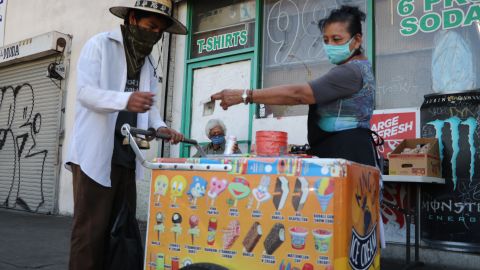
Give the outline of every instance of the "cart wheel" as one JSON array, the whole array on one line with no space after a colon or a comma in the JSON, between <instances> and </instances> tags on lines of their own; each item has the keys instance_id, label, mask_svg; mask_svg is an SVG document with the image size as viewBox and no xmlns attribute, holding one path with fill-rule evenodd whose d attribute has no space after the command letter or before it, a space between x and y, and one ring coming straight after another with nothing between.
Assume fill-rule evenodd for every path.
<instances>
[{"instance_id":1,"label":"cart wheel","mask_svg":"<svg viewBox=\"0 0 480 270\"><path fill-rule=\"evenodd\" d=\"M210 263L195 263L181 268L180 270L227 270L229 269L222 266Z\"/></svg>"}]
</instances>

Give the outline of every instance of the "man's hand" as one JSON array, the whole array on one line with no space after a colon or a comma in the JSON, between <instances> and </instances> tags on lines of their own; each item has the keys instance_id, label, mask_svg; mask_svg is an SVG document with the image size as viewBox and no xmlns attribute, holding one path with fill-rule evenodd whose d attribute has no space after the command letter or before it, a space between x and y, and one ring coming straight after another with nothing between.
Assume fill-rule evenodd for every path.
<instances>
[{"instance_id":1,"label":"man's hand","mask_svg":"<svg viewBox=\"0 0 480 270\"><path fill-rule=\"evenodd\" d=\"M178 132L173 129L166 127L162 127L158 129L157 130L157 134L161 134L168 135L171 137L170 142L174 144L178 144L180 142L184 139L184 135Z\"/></svg>"},{"instance_id":2,"label":"man's hand","mask_svg":"<svg viewBox=\"0 0 480 270\"><path fill-rule=\"evenodd\" d=\"M236 153L238 153L240 150L238 144L239 143L235 143L233 148L233 152Z\"/></svg>"},{"instance_id":3,"label":"man's hand","mask_svg":"<svg viewBox=\"0 0 480 270\"><path fill-rule=\"evenodd\" d=\"M211 96L211 98L213 101L217 100L221 100L220 106L225 110L226 110L231 106L243 103L243 99L242 96L244 91L242 90L235 90L225 89L220 92L216 93Z\"/></svg>"},{"instance_id":4,"label":"man's hand","mask_svg":"<svg viewBox=\"0 0 480 270\"><path fill-rule=\"evenodd\" d=\"M127 110L130 112L143 113L149 111L151 106L153 105L153 100L154 94L149 92L133 92L130 96L130 97L127 104Z\"/></svg>"}]
</instances>

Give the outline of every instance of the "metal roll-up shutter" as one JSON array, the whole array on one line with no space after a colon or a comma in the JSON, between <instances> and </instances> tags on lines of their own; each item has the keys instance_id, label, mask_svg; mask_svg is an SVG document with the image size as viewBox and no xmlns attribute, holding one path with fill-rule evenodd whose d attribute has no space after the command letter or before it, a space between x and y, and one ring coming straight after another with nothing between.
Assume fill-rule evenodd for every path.
<instances>
[{"instance_id":1,"label":"metal roll-up shutter","mask_svg":"<svg viewBox=\"0 0 480 270\"><path fill-rule=\"evenodd\" d=\"M56 209L56 192L58 184L58 164L59 130L61 111L62 92L58 81L53 82L47 75L47 68L49 64L55 62L55 57L51 56L27 62L15 64L0 68L0 207L11 208L43 213L54 213Z\"/></svg>"}]
</instances>

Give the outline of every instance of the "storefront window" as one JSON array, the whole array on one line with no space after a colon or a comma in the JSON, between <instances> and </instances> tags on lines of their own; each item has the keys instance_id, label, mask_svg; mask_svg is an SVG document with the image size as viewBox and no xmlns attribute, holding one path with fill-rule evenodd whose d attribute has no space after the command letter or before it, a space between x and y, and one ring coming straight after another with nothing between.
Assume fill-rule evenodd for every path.
<instances>
[{"instance_id":1,"label":"storefront window","mask_svg":"<svg viewBox=\"0 0 480 270\"><path fill-rule=\"evenodd\" d=\"M424 95L432 93L461 92L480 87L479 63L480 57L480 3L476 1L429 1L425 0L407 1L375 0L376 48L377 108L419 107L422 103Z\"/></svg>"},{"instance_id":2,"label":"storefront window","mask_svg":"<svg viewBox=\"0 0 480 270\"><path fill-rule=\"evenodd\" d=\"M263 87L296 83L304 83L326 73L332 66L328 61L323 49L323 40L318 27L319 20L326 17L332 10L345 4L359 6L365 13L367 8L367 0L265 0L264 12L263 51ZM307 115L308 106L267 106L259 105L257 112L259 117L277 117L301 115ZM366 35L366 27L364 27L365 41L367 40ZM366 48L366 42L363 47Z\"/></svg>"},{"instance_id":3,"label":"storefront window","mask_svg":"<svg viewBox=\"0 0 480 270\"><path fill-rule=\"evenodd\" d=\"M193 12L193 26L192 24L193 33L191 57L193 58L221 53L239 49L253 47L255 42L255 24L256 4L255 0L217 0L215 1L194 1Z\"/></svg>"}]
</instances>

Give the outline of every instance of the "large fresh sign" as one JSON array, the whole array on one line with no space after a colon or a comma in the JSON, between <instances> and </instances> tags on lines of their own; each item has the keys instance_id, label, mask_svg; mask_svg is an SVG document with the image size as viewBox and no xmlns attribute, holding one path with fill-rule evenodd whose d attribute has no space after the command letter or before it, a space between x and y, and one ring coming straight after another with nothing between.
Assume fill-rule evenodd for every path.
<instances>
[{"instance_id":1,"label":"large fresh sign","mask_svg":"<svg viewBox=\"0 0 480 270\"><path fill-rule=\"evenodd\" d=\"M384 145L379 147L380 153L386 158L388 158L388 154L391 152L405 139L418 138L420 133L419 126L419 110L416 108L407 108L403 109L375 110L371 120L371 129L384 139Z\"/></svg>"},{"instance_id":2,"label":"large fresh sign","mask_svg":"<svg viewBox=\"0 0 480 270\"><path fill-rule=\"evenodd\" d=\"M402 17L400 24L400 33L404 36L411 36L421 32L427 33L434 32L441 29L445 30L450 29L469 26L475 23L480 23L480 0L399 0L397 6L397 14ZM416 9L420 7L422 8L420 12Z\"/></svg>"},{"instance_id":3,"label":"large fresh sign","mask_svg":"<svg viewBox=\"0 0 480 270\"><path fill-rule=\"evenodd\" d=\"M7 0L0 0L0 46L3 46L4 42L4 38L5 22L6 10Z\"/></svg>"}]
</instances>

